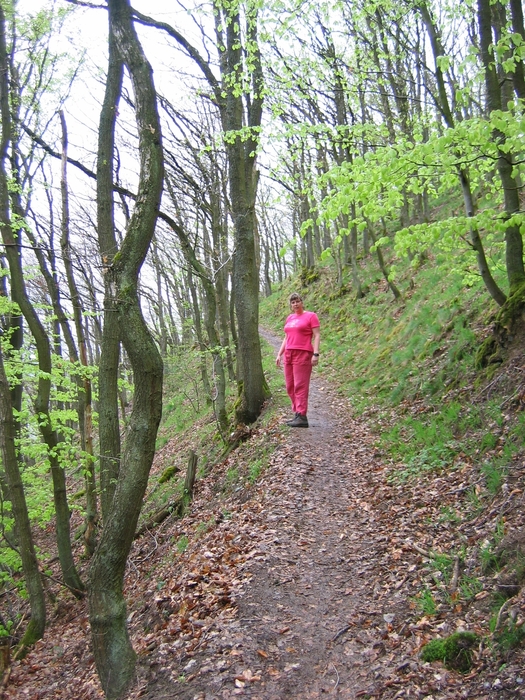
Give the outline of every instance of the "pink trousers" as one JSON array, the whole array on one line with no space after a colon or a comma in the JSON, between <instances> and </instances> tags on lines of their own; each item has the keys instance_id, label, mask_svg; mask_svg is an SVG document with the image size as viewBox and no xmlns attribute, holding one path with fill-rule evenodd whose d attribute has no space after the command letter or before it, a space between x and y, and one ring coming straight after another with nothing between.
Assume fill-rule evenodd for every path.
<instances>
[{"instance_id":1,"label":"pink trousers","mask_svg":"<svg viewBox=\"0 0 525 700\"><path fill-rule=\"evenodd\" d=\"M292 412L307 415L310 378L312 371L312 352L305 350L286 350L284 354L284 370L286 389L292 403Z\"/></svg>"}]
</instances>

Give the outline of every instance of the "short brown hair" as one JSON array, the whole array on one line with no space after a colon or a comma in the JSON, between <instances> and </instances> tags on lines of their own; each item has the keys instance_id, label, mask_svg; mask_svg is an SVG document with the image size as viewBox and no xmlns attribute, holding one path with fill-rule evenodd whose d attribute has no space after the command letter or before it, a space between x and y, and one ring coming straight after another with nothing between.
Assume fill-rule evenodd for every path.
<instances>
[{"instance_id":1,"label":"short brown hair","mask_svg":"<svg viewBox=\"0 0 525 700\"><path fill-rule=\"evenodd\" d=\"M301 295L297 293L292 293L289 298L289 303L290 303L295 300L303 301L303 299Z\"/></svg>"}]
</instances>

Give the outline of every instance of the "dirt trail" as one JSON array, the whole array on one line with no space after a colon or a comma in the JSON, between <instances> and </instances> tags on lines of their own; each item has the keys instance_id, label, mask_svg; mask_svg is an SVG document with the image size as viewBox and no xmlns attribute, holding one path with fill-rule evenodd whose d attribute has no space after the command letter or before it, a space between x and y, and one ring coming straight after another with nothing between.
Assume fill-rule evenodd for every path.
<instances>
[{"instance_id":1,"label":"dirt trail","mask_svg":"<svg viewBox=\"0 0 525 700\"><path fill-rule=\"evenodd\" d=\"M194 654L185 668L192 676L186 687L148 686L147 700L175 697L187 700L215 700L239 697L266 700L325 698L387 697L373 694L390 675L384 659L377 665L375 660L386 653L383 635L399 614L403 594L395 592L388 602L379 603L386 537L375 529L373 508L364 500L374 487L369 478L379 466L370 438L363 426L351 418L347 400L338 397L315 372L311 382L308 429L291 429L282 425L281 444L270 467L258 483L257 554L248 565L249 580L237 598L236 619L216 623L216 636L207 638L205 652ZM264 332L264 337L276 348L281 341ZM392 657L392 664L399 665L399 659Z\"/></svg>"},{"instance_id":2,"label":"dirt trail","mask_svg":"<svg viewBox=\"0 0 525 700\"><path fill-rule=\"evenodd\" d=\"M350 412L346 402L332 395L328 387L314 374L310 393L309 428L286 431L277 473L272 474L274 486L268 495L267 512L268 530L273 536L267 547L265 562L254 569L253 581L239 602L239 615L250 642L244 661L252 665L261 666L261 658L254 655L254 651L269 649L268 663L273 667L263 694L254 687L252 697L271 698L316 698L328 693L340 698L353 698L368 687L369 664L375 642L383 646L376 629L359 641L352 632L360 620L379 621L379 627L386 625L380 614L390 614L392 609L378 610L374 600L374 585L384 544L375 540L371 514L360 507L359 502L368 487L367 474L374 470L375 460L369 437L357 423L349 418Z\"/></svg>"},{"instance_id":3,"label":"dirt trail","mask_svg":"<svg viewBox=\"0 0 525 700\"><path fill-rule=\"evenodd\" d=\"M429 616L421 609L421 590L436 590L436 571L425 551L455 551L458 534L442 516L443 495L451 511L464 491L469 467L427 477L425 481L396 485L388 482L388 471L364 422L353 417L348 402L314 371L311 387L308 429L292 429L283 424L289 414L261 430L254 441L270 439L276 447L269 465L251 487L239 487L227 502L217 499L243 450L236 451L200 481L190 513L179 521L168 520L133 545L126 578L130 631L139 658L136 683L128 700L227 700L238 697L265 700L336 698L342 700L416 698L423 700L504 700L525 697L525 684L519 662L502 667L479 651L474 672L461 675L438 664L423 664L418 656L422 645L435 636L446 636L462 626L482 633L487 627L489 598L482 593L464 608L452 598ZM102 696L89 646L86 602L61 607L45 638L23 662L15 664L5 700L28 696L32 700L96 700ZM462 523L461 537L478 539L480 522ZM183 537L190 543L184 552L175 546ZM276 348L280 340L264 332L264 337Z\"/></svg>"}]
</instances>

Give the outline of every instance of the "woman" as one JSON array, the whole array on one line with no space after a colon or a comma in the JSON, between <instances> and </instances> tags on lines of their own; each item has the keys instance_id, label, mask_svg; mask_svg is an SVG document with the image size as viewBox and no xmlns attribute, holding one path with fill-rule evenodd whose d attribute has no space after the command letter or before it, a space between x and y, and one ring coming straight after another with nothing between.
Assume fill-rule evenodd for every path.
<instances>
[{"instance_id":1,"label":"woman","mask_svg":"<svg viewBox=\"0 0 525 700\"><path fill-rule=\"evenodd\" d=\"M276 358L276 366L281 367L281 357L284 357L284 371L287 392L290 398L295 417L286 423L292 427L309 427L307 416L309 387L312 368L317 365L319 360L320 328L319 320L316 313L304 310L302 297L295 293L290 296L289 301L292 312L287 318L284 326L285 336Z\"/></svg>"}]
</instances>

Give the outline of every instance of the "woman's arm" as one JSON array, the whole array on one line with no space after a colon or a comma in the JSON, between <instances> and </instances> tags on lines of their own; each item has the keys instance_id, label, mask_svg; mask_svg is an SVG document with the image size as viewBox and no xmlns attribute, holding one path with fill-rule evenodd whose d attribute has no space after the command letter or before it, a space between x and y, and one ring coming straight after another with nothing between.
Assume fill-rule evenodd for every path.
<instances>
[{"instance_id":1,"label":"woman's arm","mask_svg":"<svg viewBox=\"0 0 525 700\"><path fill-rule=\"evenodd\" d=\"M313 337L312 338L312 342L314 354L312 357L312 364L317 364L319 360L318 353L319 355L320 337L320 326L312 328Z\"/></svg>"},{"instance_id":2,"label":"woman's arm","mask_svg":"<svg viewBox=\"0 0 525 700\"><path fill-rule=\"evenodd\" d=\"M281 357L285 350L286 344L286 335L283 340L280 348L276 357L276 366L280 366Z\"/></svg>"}]
</instances>

